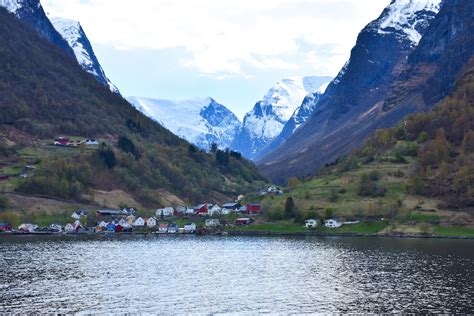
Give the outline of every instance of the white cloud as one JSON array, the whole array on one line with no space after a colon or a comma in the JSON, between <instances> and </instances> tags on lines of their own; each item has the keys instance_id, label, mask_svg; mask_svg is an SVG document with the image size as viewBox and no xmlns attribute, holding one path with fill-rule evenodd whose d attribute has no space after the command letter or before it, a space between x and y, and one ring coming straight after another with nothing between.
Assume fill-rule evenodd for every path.
<instances>
[{"instance_id":1,"label":"white cloud","mask_svg":"<svg viewBox=\"0 0 474 316\"><path fill-rule=\"evenodd\" d=\"M181 66L193 69L205 75L214 75L219 78L230 76L251 76L251 69L291 69L318 74L336 74L347 58L358 33L363 26L379 15L382 9L390 0L198 0L66 0L42 0L44 8L52 16L60 16L79 20L94 43L111 46L121 50L150 49L157 50L176 48L182 48L188 57L179 61ZM330 46L330 53L326 50Z\"/></svg>"}]
</instances>

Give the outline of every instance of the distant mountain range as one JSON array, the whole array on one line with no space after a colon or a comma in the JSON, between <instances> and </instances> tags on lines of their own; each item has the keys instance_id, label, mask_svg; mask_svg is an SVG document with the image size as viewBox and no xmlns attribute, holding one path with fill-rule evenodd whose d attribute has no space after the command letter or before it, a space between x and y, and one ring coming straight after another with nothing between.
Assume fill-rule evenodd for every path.
<instances>
[{"instance_id":1,"label":"distant mountain range","mask_svg":"<svg viewBox=\"0 0 474 316\"><path fill-rule=\"evenodd\" d=\"M301 106L302 102L309 94L312 98L314 92L317 96L325 89L331 78L327 77L301 77L284 79L271 88L264 98L255 105L254 109L245 116L243 123L226 107L211 98L198 98L186 100L174 100L154 99L142 97L129 97L128 101L143 113L156 121L175 134L207 151L214 142L220 149L229 148L242 153L245 157L252 159L276 138L286 139L303 123L312 112L313 107Z\"/></svg>"},{"instance_id":2,"label":"distant mountain range","mask_svg":"<svg viewBox=\"0 0 474 316\"><path fill-rule=\"evenodd\" d=\"M129 97L128 101L140 111L160 124L175 134L183 138L205 150L209 150L213 143L217 144L219 148L224 149L230 147L236 136L242 123L239 120L231 111L221 104L210 98L197 98L193 99L176 101L138 97Z\"/></svg>"}]
</instances>

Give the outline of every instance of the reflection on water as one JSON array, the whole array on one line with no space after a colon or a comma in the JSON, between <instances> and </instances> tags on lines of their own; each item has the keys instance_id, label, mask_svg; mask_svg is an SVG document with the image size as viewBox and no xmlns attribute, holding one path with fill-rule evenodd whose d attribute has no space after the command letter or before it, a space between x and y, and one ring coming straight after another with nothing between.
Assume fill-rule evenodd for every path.
<instances>
[{"instance_id":1,"label":"reflection on water","mask_svg":"<svg viewBox=\"0 0 474 316\"><path fill-rule=\"evenodd\" d=\"M324 313L337 312L472 312L474 293L474 240L435 240L356 238L276 238L161 236L80 237L76 236L59 237L3 236L0 240L0 312L65 312L99 313L138 312L149 312L170 314L195 313L217 314L222 313L291 313L314 312Z\"/></svg>"}]
</instances>

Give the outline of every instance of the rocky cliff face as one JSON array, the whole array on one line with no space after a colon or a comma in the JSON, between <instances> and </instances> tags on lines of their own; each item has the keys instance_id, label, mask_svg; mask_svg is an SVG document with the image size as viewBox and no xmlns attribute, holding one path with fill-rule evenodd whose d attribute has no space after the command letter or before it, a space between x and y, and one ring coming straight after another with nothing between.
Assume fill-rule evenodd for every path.
<instances>
[{"instance_id":1,"label":"rocky cliff face","mask_svg":"<svg viewBox=\"0 0 474 316\"><path fill-rule=\"evenodd\" d=\"M325 164L361 145L366 137L380 127L391 126L411 110L407 109L388 115L382 111L384 101L390 93L394 84L406 71L408 61L417 48L424 41L423 37L439 12L441 0L394 0L383 12L379 18L366 26L359 34L356 45L352 50L350 59L317 103L317 107L311 119L279 148L264 158L260 166L264 173L279 182L284 182L288 176L302 176L310 174Z\"/></svg>"},{"instance_id":2,"label":"rocky cliff face","mask_svg":"<svg viewBox=\"0 0 474 316\"><path fill-rule=\"evenodd\" d=\"M41 36L60 48L68 54L69 56L74 57L74 52L64 38L56 30L46 15L42 6L39 0L0 0L0 6L4 7L10 12L14 14L22 21L29 25L38 32Z\"/></svg>"},{"instance_id":3,"label":"rocky cliff face","mask_svg":"<svg viewBox=\"0 0 474 316\"><path fill-rule=\"evenodd\" d=\"M62 18L52 18L51 21L56 30L57 30L68 43L71 48L73 49L76 59L83 69L95 76L96 79L102 84L110 88L111 91L118 94L120 93L117 87L108 79L97 58L90 42L87 36L79 22Z\"/></svg>"}]
</instances>

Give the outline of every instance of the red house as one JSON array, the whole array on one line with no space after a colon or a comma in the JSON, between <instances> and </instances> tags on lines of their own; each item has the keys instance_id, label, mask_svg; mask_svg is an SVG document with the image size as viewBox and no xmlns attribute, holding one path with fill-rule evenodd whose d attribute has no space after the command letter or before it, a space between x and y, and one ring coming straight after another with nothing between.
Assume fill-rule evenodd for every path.
<instances>
[{"instance_id":1,"label":"red house","mask_svg":"<svg viewBox=\"0 0 474 316\"><path fill-rule=\"evenodd\" d=\"M257 214L261 212L261 205L257 203L248 203L246 207L246 213L251 214Z\"/></svg>"},{"instance_id":2,"label":"red house","mask_svg":"<svg viewBox=\"0 0 474 316\"><path fill-rule=\"evenodd\" d=\"M0 232L7 232L12 230L12 226L10 224L6 223L0 223Z\"/></svg>"},{"instance_id":3,"label":"red house","mask_svg":"<svg viewBox=\"0 0 474 316\"><path fill-rule=\"evenodd\" d=\"M196 212L200 215L207 215L208 213L209 204L202 204L195 207L195 212Z\"/></svg>"},{"instance_id":4,"label":"red house","mask_svg":"<svg viewBox=\"0 0 474 316\"><path fill-rule=\"evenodd\" d=\"M60 137L54 140L54 145L62 146L66 146L70 143L68 138L64 137Z\"/></svg>"},{"instance_id":5,"label":"red house","mask_svg":"<svg viewBox=\"0 0 474 316\"><path fill-rule=\"evenodd\" d=\"M5 175L0 175L0 181L8 181L9 180L9 176Z\"/></svg>"}]
</instances>

